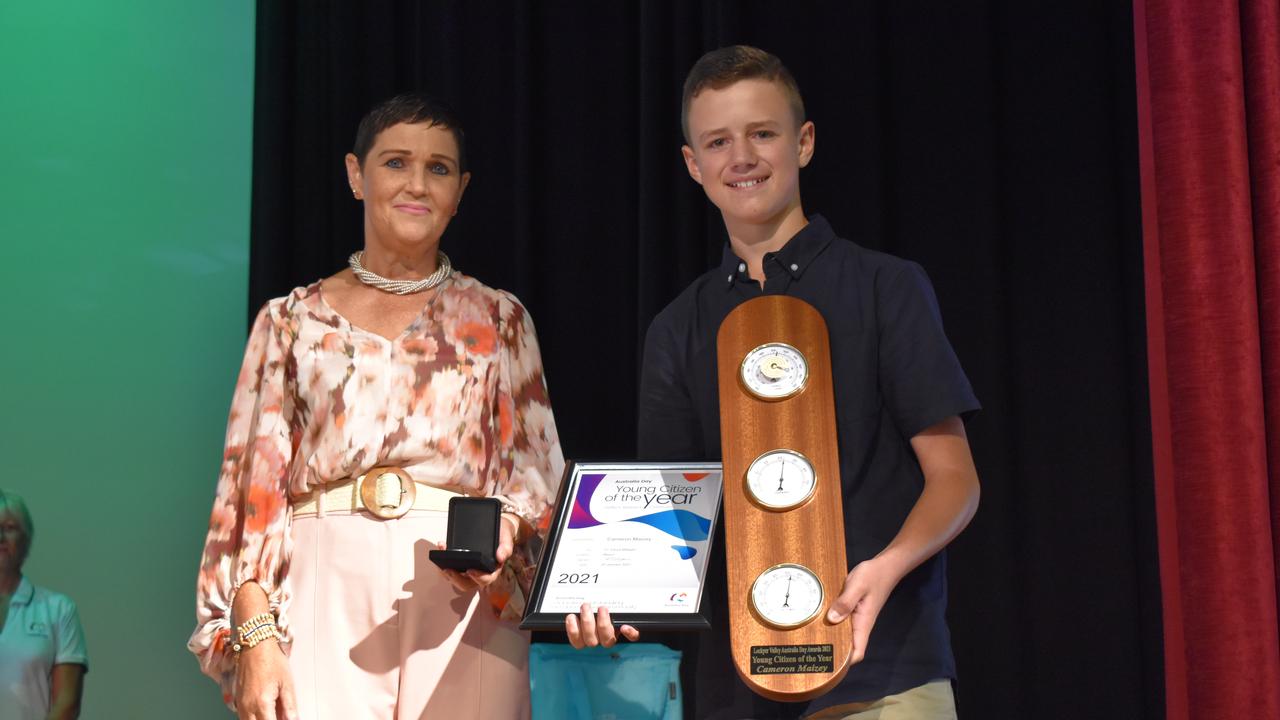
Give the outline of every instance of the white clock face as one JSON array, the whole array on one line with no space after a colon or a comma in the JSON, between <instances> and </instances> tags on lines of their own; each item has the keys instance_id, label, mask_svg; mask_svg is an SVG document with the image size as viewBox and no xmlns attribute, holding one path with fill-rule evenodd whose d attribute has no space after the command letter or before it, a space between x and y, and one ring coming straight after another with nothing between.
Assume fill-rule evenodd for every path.
<instances>
[{"instance_id":1,"label":"white clock face","mask_svg":"<svg viewBox=\"0 0 1280 720\"><path fill-rule=\"evenodd\" d=\"M789 397L800 391L805 386L808 376L808 366L804 355L797 349L784 343L766 343L755 348L744 358L740 371L742 381L748 390L759 398L767 400L777 400Z\"/></svg>"},{"instance_id":2,"label":"white clock face","mask_svg":"<svg viewBox=\"0 0 1280 720\"><path fill-rule=\"evenodd\" d=\"M784 563L775 566L761 573L753 583L750 596L753 608L764 621L780 629L788 629L801 626L812 620L821 610L824 598L824 590L820 580L811 570L798 564Z\"/></svg>"},{"instance_id":3,"label":"white clock face","mask_svg":"<svg viewBox=\"0 0 1280 720\"><path fill-rule=\"evenodd\" d=\"M790 450L780 449L764 453L751 463L746 472L746 488L752 499L763 507L773 510L786 510L796 507L811 497L816 486L816 473L811 463L801 454Z\"/></svg>"}]
</instances>

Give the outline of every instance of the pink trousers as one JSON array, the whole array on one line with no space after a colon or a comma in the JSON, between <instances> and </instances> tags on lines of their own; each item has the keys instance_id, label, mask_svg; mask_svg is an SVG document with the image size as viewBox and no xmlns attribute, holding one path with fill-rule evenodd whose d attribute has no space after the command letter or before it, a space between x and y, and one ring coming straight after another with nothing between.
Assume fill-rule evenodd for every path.
<instances>
[{"instance_id":1,"label":"pink trousers","mask_svg":"<svg viewBox=\"0 0 1280 720\"><path fill-rule=\"evenodd\" d=\"M487 599L476 593L459 593L428 558L429 542L442 544L446 533L447 513L416 509L400 519L381 521L359 513L335 513L294 519L292 529L293 549L289 578L293 597L288 616L294 639L289 659L302 720L411 720L442 718L448 720L528 718L530 714L528 671L528 634L495 618Z\"/></svg>"}]
</instances>

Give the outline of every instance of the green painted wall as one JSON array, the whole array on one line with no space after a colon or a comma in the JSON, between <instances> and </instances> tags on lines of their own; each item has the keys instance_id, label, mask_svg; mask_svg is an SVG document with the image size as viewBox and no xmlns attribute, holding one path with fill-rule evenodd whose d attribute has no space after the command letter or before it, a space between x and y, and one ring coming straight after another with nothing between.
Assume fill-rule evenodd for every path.
<instances>
[{"instance_id":1,"label":"green painted wall","mask_svg":"<svg viewBox=\"0 0 1280 720\"><path fill-rule=\"evenodd\" d=\"M66 593L78 602L88 638L91 663L83 718L228 718L215 688L183 646L194 624L193 582L212 497L229 399L245 337L254 43L253 1L179 2L164 0L0 2L0 249L0 288L4 325L0 373L0 456L4 460L0 486L25 494L38 530L26 573L36 582Z\"/></svg>"}]
</instances>

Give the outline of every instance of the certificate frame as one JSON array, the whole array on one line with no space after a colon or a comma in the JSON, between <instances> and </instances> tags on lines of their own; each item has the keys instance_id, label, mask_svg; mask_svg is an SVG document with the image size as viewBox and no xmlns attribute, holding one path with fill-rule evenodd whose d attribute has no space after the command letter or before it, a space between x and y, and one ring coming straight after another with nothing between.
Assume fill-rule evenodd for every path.
<instances>
[{"instance_id":1,"label":"certificate frame","mask_svg":"<svg viewBox=\"0 0 1280 720\"><path fill-rule=\"evenodd\" d=\"M650 534L689 530L691 537L673 536L689 545L700 544L693 556L684 557L683 552L671 551L672 577L689 575L690 570L678 566L691 560L700 549L704 556L692 569L696 583L696 590L671 594L671 601L682 594L681 604L694 597L693 605L683 604L666 609L651 608L644 611L610 611L614 624L628 624L642 630L666 630L697 631L711 628L703 603L709 560L719 520L724 484L721 462L598 462L570 461L566 465L548 535L540 554L537 570L520 628L528 630L563 630L566 615L577 610L564 607L565 597L556 597L560 589L552 580L557 574L557 565L564 547L587 542L596 542L601 533L611 533L623 523L637 521L651 527L628 526ZM700 488L697 508L709 514L704 516L676 508L655 513L636 508L613 508L614 513L639 513L635 516L602 521L592 516L593 504L584 515L581 506L575 514L575 504L585 493L587 501L607 478L613 483L651 483L645 488L661 490L651 482L667 482L673 475ZM595 606L602 604L591 600L591 588L573 587L583 590L583 599ZM667 573L649 563L643 569L649 572ZM619 589L597 590L597 598ZM686 514L671 524L674 511ZM702 520L706 520L705 539L701 538ZM693 519L696 527L681 524Z\"/></svg>"}]
</instances>

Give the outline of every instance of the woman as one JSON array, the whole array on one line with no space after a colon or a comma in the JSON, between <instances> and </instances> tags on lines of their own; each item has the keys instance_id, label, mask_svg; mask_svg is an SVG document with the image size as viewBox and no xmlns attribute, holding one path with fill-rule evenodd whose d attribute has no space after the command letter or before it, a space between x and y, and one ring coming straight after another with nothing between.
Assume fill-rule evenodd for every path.
<instances>
[{"instance_id":1,"label":"woman","mask_svg":"<svg viewBox=\"0 0 1280 720\"><path fill-rule=\"evenodd\" d=\"M510 718L528 716L527 636L515 629L533 559L530 540L553 500L563 461L546 393L533 325L518 299L453 271L438 244L468 185L463 131L447 107L422 96L404 95L375 107L361 122L345 167L353 195L364 203L364 248L342 272L267 303L255 320L232 405L225 454L198 584L198 626L189 644L241 718ZM444 541L448 498L455 493L496 497L504 503L497 558L505 563L494 573L441 571L427 559L428 550Z\"/></svg>"},{"instance_id":2,"label":"woman","mask_svg":"<svg viewBox=\"0 0 1280 720\"><path fill-rule=\"evenodd\" d=\"M33 585L21 572L30 550L34 529L30 514L22 498L0 490L0 720L72 720L79 716L87 658L83 632L74 603L64 595Z\"/></svg>"}]
</instances>

